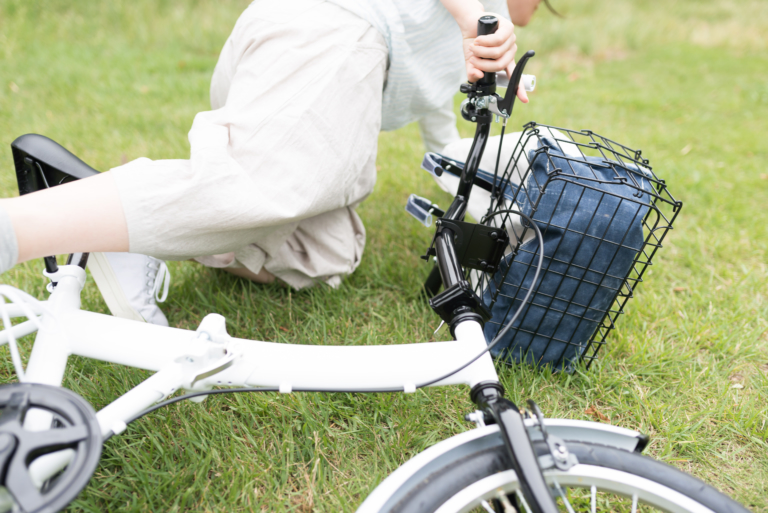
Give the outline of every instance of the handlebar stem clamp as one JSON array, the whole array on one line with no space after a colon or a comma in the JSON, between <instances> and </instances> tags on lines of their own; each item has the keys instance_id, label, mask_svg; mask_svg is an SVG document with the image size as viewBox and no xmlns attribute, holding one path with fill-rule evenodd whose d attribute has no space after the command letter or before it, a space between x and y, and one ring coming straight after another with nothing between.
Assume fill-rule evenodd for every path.
<instances>
[{"instance_id":1,"label":"handlebar stem clamp","mask_svg":"<svg viewBox=\"0 0 768 513\"><path fill-rule=\"evenodd\" d=\"M451 332L453 332L455 325L470 318L477 321L482 325L486 321L491 320L491 312L481 299L474 291L470 283L465 280L461 280L439 294L429 300L430 307L447 323L451 326Z\"/></svg>"}]
</instances>

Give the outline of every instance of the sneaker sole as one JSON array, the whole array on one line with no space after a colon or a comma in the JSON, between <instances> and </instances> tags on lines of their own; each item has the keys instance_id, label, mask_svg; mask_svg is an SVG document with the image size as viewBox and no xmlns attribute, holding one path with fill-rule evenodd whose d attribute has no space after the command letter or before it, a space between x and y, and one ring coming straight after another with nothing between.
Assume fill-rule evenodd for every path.
<instances>
[{"instance_id":1,"label":"sneaker sole","mask_svg":"<svg viewBox=\"0 0 768 513\"><path fill-rule=\"evenodd\" d=\"M116 275L106 256L100 252L90 253L87 266L112 315L121 318L142 322L146 322L144 318L135 310L131 306L120 285Z\"/></svg>"}]
</instances>

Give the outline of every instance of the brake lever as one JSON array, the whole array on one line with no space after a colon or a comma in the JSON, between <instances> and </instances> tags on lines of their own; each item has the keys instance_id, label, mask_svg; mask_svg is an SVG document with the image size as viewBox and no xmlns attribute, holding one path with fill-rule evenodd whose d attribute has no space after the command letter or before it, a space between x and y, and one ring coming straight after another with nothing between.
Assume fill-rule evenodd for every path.
<instances>
[{"instance_id":1,"label":"brake lever","mask_svg":"<svg viewBox=\"0 0 768 513\"><path fill-rule=\"evenodd\" d=\"M528 60L536 54L533 50L528 50L517 63L510 78L509 83L504 99L498 103L498 109L502 112L506 112L510 118L523 72Z\"/></svg>"}]
</instances>

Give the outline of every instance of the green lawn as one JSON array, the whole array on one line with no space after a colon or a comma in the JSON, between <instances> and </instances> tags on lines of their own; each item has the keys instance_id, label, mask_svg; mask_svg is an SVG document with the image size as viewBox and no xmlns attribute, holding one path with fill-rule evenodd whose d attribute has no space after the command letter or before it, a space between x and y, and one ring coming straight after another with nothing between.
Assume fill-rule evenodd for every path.
<instances>
[{"instance_id":1,"label":"green lawn","mask_svg":"<svg viewBox=\"0 0 768 513\"><path fill-rule=\"evenodd\" d=\"M685 207L663 249L598 362L588 371L562 376L526 367L498 367L509 395L516 403L533 396L547 415L586 419L597 410L615 424L649 433L653 438L647 453L700 477L757 511L768 511L768 266L768 170L759 163L768 158L768 11L763 1L700 0L678 1L581 0L554 3L568 18L556 19L542 7L529 27L518 30L519 48L538 50L530 69L539 79L530 105L518 107L511 123L515 128L530 120L578 129L586 128L640 149ZM378 482L413 455L448 436L471 428L461 418L471 407L465 388L440 388L407 395L283 395L215 396L200 404L176 404L139 421L105 444L101 465L71 511L353 511ZM247 1L176 2L149 0L101 2L0 0L0 197L16 195L10 143L18 135L35 131L58 141L101 171L136 158L187 158L187 134L195 113L207 109L209 80L221 46ZM419 296L419 285L430 269L419 259L432 235L402 211L405 199L412 191L446 205L448 200L419 168L423 148L415 126L380 135L379 176L375 193L359 210L369 233L363 265L337 291L324 288L295 292L276 286L258 286L188 262L172 263L173 283L165 309L173 325L193 329L208 311L226 315L232 336L323 344L378 344L430 339L438 321ZM146 377L144 372L74 358L64 383L100 408ZM4 274L1 280L43 297L42 262L33 261ZM84 290L84 308L107 311L93 283ZM0 381L15 381L7 350L1 348Z\"/></svg>"}]
</instances>

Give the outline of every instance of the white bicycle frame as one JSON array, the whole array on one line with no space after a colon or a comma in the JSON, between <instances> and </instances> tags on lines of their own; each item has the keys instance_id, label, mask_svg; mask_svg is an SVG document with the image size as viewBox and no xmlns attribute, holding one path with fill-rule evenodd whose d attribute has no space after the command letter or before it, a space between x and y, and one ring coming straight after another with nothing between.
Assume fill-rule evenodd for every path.
<instances>
[{"instance_id":1,"label":"white bicycle frame","mask_svg":"<svg viewBox=\"0 0 768 513\"><path fill-rule=\"evenodd\" d=\"M65 265L52 278L57 284L45 305L29 305L39 318L40 326L23 378L27 382L61 386L69 355L75 355L155 371L152 376L99 411L97 415L103 436L122 433L131 418L179 390L199 391L219 387L276 387L282 394L298 390L327 391L362 391L378 389L400 389L407 393L415 391L418 384L430 381L463 365L486 348L486 340L480 323L465 320L455 327L455 341L382 346L318 346L283 344L234 338L226 333L224 317L213 313L205 317L196 331L159 326L81 310L80 295L86 280L85 270L77 266ZM469 366L434 385L476 384L483 381L499 381L490 356L487 352ZM38 458L30 466L30 476L38 486L68 464L73 453L67 449ZM51 414L33 409L25 420L25 428L32 430L51 429ZM38 327L32 319L12 328L16 337L32 333ZM25 315L22 306L12 304L5 307L11 318ZM8 332L0 332L0 345L8 342Z\"/></svg>"}]
</instances>

